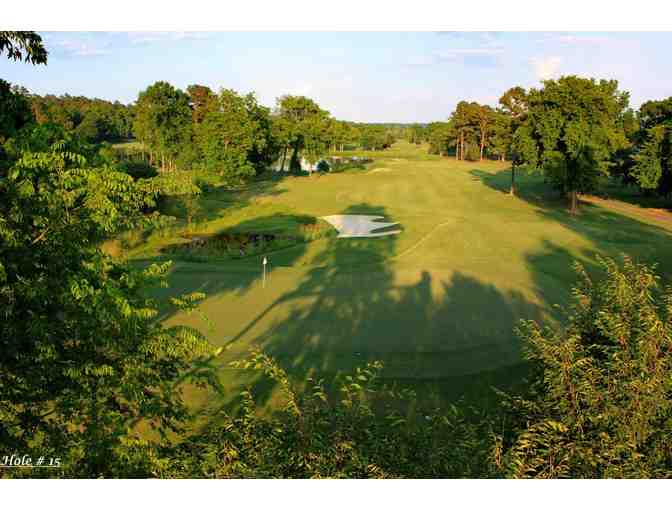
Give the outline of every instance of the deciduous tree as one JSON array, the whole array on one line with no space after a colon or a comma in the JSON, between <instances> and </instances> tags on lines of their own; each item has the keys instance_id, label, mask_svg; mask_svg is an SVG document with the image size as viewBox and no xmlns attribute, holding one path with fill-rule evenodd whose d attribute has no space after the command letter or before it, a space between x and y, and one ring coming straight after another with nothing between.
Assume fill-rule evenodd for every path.
<instances>
[{"instance_id":1,"label":"deciduous tree","mask_svg":"<svg viewBox=\"0 0 672 510\"><path fill-rule=\"evenodd\" d=\"M533 146L535 150L526 152L526 163L541 169L552 183L570 198L570 211L575 214L578 209L577 193L593 189L599 175L608 173L613 155L618 149L628 145L620 119L628 104L628 93L618 91L618 83L614 80L599 80L567 76L559 79L545 81L542 89L532 89L528 96L529 109L524 129L518 136L520 144L529 147ZM527 140L522 140L523 135L527 136Z\"/></svg>"},{"instance_id":2,"label":"deciduous tree","mask_svg":"<svg viewBox=\"0 0 672 510\"><path fill-rule=\"evenodd\" d=\"M526 394L504 398L509 415L502 425L505 432L500 438L496 459L504 475L517 478L668 478L672 472L672 443L670 439L672 372L672 307L672 290L663 287L653 269L625 257L622 266L610 259L600 259L601 273L598 278L591 277L579 263L575 267L580 279L573 292L575 302L567 315L567 325L562 328L543 328L533 322L524 322L519 331L526 343L526 357L532 364L532 377Z\"/></svg>"},{"instance_id":3,"label":"deciduous tree","mask_svg":"<svg viewBox=\"0 0 672 510\"><path fill-rule=\"evenodd\" d=\"M42 39L36 32L28 31L0 31L0 54L5 52L9 59L16 60L21 60L35 64L46 64L48 53L43 44Z\"/></svg>"}]
</instances>

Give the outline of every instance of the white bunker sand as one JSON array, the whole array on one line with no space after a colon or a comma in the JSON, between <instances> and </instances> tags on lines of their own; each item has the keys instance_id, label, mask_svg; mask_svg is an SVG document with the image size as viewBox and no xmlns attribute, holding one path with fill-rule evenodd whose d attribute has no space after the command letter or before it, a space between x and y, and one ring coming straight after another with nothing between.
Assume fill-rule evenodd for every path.
<instances>
[{"instance_id":1,"label":"white bunker sand","mask_svg":"<svg viewBox=\"0 0 672 510\"><path fill-rule=\"evenodd\" d=\"M336 228L339 232L338 238L369 237L381 237L400 233L401 230L390 231L374 233L373 231L379 229L388 227L398 225L398 221L393 223L377 221L383 219L383 216L371 215L332 215L320 217Z\"/></svg>"}]
</instances>

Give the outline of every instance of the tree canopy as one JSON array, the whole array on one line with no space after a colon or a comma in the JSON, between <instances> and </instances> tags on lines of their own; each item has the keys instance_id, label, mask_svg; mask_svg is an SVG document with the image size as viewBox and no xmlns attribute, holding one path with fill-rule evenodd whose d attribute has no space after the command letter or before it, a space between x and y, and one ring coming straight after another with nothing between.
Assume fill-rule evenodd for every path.
<instances>
[{"instance_id":1,"label":"tree canopy","mask_svg":"<svg viewBox=\"0 0 672 510\"><path fill-rule=\"evenodd\" d=\"M562 328L543 328L533 322L523 322L519 331L526 343L526 357L534 364L533 375L526 394L504 399L508 415L503 428L509 431L499 438L499 465L508 477L571 478L666 478L672 473L670 430L672 403L669 398L672 387L672 359L669 354L672 344L671 291L661 287L659 278L652 269L625 257L622 266L610 259L600 259L602 275L599 279L591 278L581 264L574 264L580 281L574 289L574 304L567 314L567 326Z\"/></svg>"},{"instance_id":2,"label":"tree canopy","mask_svg":"<svg viewBox=\"0 0 672 510\"><path fill-rule=\"evenodd\" d=\"M542 89L530 89L528 96L528 113L524 124L517 134L517 151L522 161L531 167L541 169L552 183L571 198L571 212L577 212L577 193L593 190L598 176L608 174L614 153L628 144L620 120L628 105L628 93L618 91L618 83L614 80L599 80L567 76L556 80L546 80Z\"/></svg>"},{"instance_id":3,"label":"tree canopy","mask_svg":"<svg viewBox=\"0 0 672 510\"><path fill-rule=\"evenodd\" d=\"M632 177L640 187L646 190L655 190L662 195L669 195L672 190L672 98L659 101L649 101L643 104L640 109L641 141L639 149L633 156L634 164L630 172Z\"/></svg>"},{"instance_id":4,"label":"tree canopy","mask_svg":"<svg viewBox=\"0 0 672 510\"><path fill-rule=\"evenodd\" d=\"M48 53L43 44L42 39L36 32L30 31L0 31L0 53L6 53L8 58L16 61L19 60L33 64L47 64Z\"/></svg>"}]
</instances>

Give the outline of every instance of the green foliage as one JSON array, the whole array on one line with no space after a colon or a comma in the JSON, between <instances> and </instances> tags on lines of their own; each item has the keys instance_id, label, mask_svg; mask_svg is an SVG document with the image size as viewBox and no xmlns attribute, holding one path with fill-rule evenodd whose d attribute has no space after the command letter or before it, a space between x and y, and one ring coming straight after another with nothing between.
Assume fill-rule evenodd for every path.
<instances>
[{"instance_id":1,"label":"green foliage","mask_svg":"<svg viewBox=\"0 0 672 510\"><path fill-rule=\"evenodd\" d=\"M7 450L35 451L64 459L61 476L91 477L106 476L151 476L171 433L181 433L190 416L181 394L181 386L190 380L198 384L215 383L206 369L194 370L194 365L214 352L202 335L189 327L165 327L158 322L156 305L145 297L145 287L163 280L170 264L151 265L140 272L103 254L97 246L103 240L123 229L137 228L151 220L140 213L143 207L154 205L159 192L183 192L184 184L163 178L135 181L129 175L104 168L87 168L84 157L68 151L62 142L45 153L24 153L0 183L0 308L4 317L0 324L0 444ZM173 301L175 308L192 310L202 295L193 294ZM137 425L152 427L158 435L155 440L139 439ZM17 476L32 476L29 471Z\"/></svg>"},{"instance_id":2,"label":"green foliage","mask_svg":"<svg viewBox=\"0 0 672 510\"><path fill-rule=\"evenodd\" d=\"M384 387L380 380L381 363L371 363L341 378L339 396L327 395L321 380L308 379L307 390L299 394L293 388L285 372L270 357L255 349L249 359L232 363L235 368L259 372L279 387L284 399L282 409L273 417L259 417L251 390L242 391L240 412L235 416L222 412L214 416L211 424L182 444L172 472L166 472L164 476L223 478L416 478L481 477L490 475L486 461L490 436L487 428L476 426L456 407L444 412L415 418L400 411L414 399L411 392L397 391ZM390 397L398 407L382 404L379 398L384 395Z\"/></svg>"},{"instance_id":3,"label":"green foliage","mask_svg":"<svg viewBox=\"0 0 672 510\"><path fill-rule=\"evenodd\" d=\"M217 97L209 87L195 84L187 87L187 93L189 96L192 113L192 120L194 124L198 124L202 122L208 112L212 111L217 109L218 103Z\"/></svg>"},{"instance_id":4,"label":"green foliage","mask_svg":"<svg viewBox=\"0 0 672 510\"><path fill-rule=\"evenodd\" d=\"M522 130L517 135L516 146L524 164L542 169L546 176L559 190L572 196L572 212L576 211L576 193L593 190L599 176L607 174L612 164L612 158L616 151L627 146L627 140L620 120L628 104L628 95L617 90L618 82L579 78L575 76L565 76L556 81L546 80L542 89L531 89L527 97L529 110Z\"/></svg>"},{"instance_id":5,"label":"green foliage","mask_svg":"<svg viewBox=\"0 0 672 510\"><path fill-rule=\"evenodd\" d=\"M483 160L486 154L486 149L492 144L490 139L495 121L495 111L487 105L481 105L475 102L460 101L451 116L449 124L455 138L456 160Z\"/></svg>"},{"instance_id":6,"label":"green foliage","mask_svg":"<svg viewBox=\"0 0 672 510\"><path fill-rule=\"evenodd\" d=\"M640 121L642 129L639 136L638 150L632 157L633 164L630 170L630 176L643 190L654 190L661 195L668 195L672 190L672 98L661 101L650 101L642 105L640 112Z\"/></svg>"},{"instance_id":7,"label":"green foliage","mask_svg":"<svg viewBox=\"0 0 672 510\"><path fill-rule=\"evenodd\" d=\"M47 96L30 95L31 107L34 113L36 121L41 124L51 123L60 125L67 131L74 130L85 141L93 143L123 140L131 137L132 125L132 112L130 108L118 102L111 102L100 99L91 99L79 96L66 95L61 96L45 95Z\"/></svg>"},{"instance_id":8,"label":"green foliage","mask_svg":"<svg viewBox=\"0 0 672 510\"><path fill-rule=\"evenodd\" d=\"M395 140L391 132L384 125L376 124L359 124L357 127L359 134L359 146L364 150L383 150L389 148Z\"/></svg>"},{"instance_id":9,"label":"green foliage","mask_svg":"<svg viewBox=\"0 0 672 510\"><path fill-rule=\"evenodd\" d=\"M133 126L133 131L136 137L146 145L156 162L160 161L162 170L175 169L175 160L182 146L191 143L191 122L192 114L189 104L189 96L180 90L175 88L167 82L159 81L140 93L135 106L135 118Z\"/></svg>"},{"instance_id":10,"label":"green foliage","mask_svg":"<svg viewBox=\"0 0 672 510\"><path fill-rule=\"evenodd\" d=\"M33 120L29 102L25 95L16 89L12 89L11 85L0 78L0 146L9 138L15 137L21 129Z\"/></svg>"},{"instance_id":11,"label":"green foliage","mask_svg":"<svg viewBox=\"0 0 672 510\"><path fill-rule=\"evenodd\" d=\"M422 125L418 124L413 124L406 129L406 138L409 143L413 143L418 145L424 141L427 135L427 131Z\"/></svg>"},{"instance_id":12,"label":"green foliage","mask_svg":"<svg viewBox=\"0 0 672 510\"><path fill-rule=\"evenodd\" d=\"M327 111L321 109L314 101L307 97L286 95L278 98L274 121L274 132L279 145L283 148L284 160L287 156L289 151L290 170L297 166L301 155L304 155L307 160L312 163L317 161L326 154L331 143L333 134L332 122Z\"/></svg>"},{"instance_id":13,"label":"green foliage","mask_svg":"<svg viewBox=\"0 0 672 510\"><path fill-rule=\"evenodd\" d=\"M455 145L455 133L451 124L447 122L436 122L428 124L427 128L427 137L429 144L428 152L431 154L447 155L450 147Z\"/></svg>"},{"instance_id":14,"label":"green foliage","mask_svg":"<svg viewBox=\"0 0 672 510\"><path fill-rule=\"evenodd\" d=\"M207 112L202 121L196 128L196 140L203 156L203 162L206 169L217 173L234 183L246 180L266 169L274 158L275 147L271 135L271 129L268 109L259 105L253 94L241 96L232 90L223 89L217 99L217 108Z\"/></svg>"},{"instance_id":15,"label":"green foliage","mask_svg":"<svg viewBox=\"0 0 672 510\"><path fill-rule=\"evenodd\" d=\"M635 164L631 172L632 175L641 188L646 189L657 189L663 175L663 144L665 137L670 135L666 131L665 126L656 126L648 130L648 139L642 145L639 152L634 156Z\"/></svg>"},{"instance_id":16,"label":"green foliage","mask_svg":"<svg viewBox=\"0 0 672 510\"><path fill-rule=\"evenodd\" d=\"M654 270L624 257L623 267L610 259L599 259L606 277L595 282L578 263L575 267L581 281L574 289L574 304L569 315L567 326L561 330L543 329L533 322L525 322L519 331L527 344L526 356L536 367L527 396L506 398L510 421L506 428L509 432L500 438L499 449L501 471L508 477L577 478L666 478L672 475L672 402L669 397L672 390L672 288L662 289Z\"/></svg>"},{"instance_id":17,"label":"green foliage","mask_svg":"<svg viewBox=\"0 0 672 510\"><path fill-rule=\"evenodd\" d=\"M20 60L34 64L46 64L48 53L43 44L42 39L36 32L30 31L0 31L0 54L5 52L8 58L14 60Z\"/></svg>"}]
</instances>

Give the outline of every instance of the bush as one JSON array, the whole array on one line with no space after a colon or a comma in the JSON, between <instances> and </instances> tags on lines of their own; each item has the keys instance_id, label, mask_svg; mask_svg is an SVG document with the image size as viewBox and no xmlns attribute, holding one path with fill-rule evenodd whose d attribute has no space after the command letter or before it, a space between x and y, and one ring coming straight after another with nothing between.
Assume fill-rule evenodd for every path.
<instances>
[{"instance_id":1,"label":"bush","mask_svg":"<svg viewBox=\"0 0 672 510\"><path fill-rule=\"evenodd\" d=\"M504 399L510 420L507 433L499 438L500 469L508 477L641 478L672 477L672 355L672 289L661 289L653 269L633 262L625 256L622 269L612 259L599 259L607 278L594 282L579 263L575 265L581 281L573 293L575 302L570 311L567 327L559 331L540 328L535 322L525 322L518 332L527 342L526 357L534 364L534 378L526 396Z\"/></svg>"},{"instance_id":2,"label":"bush","mask_svg":"<svg viewBox=\"0 0 672 510\"><path fill-rule=\"evenodd\" d=\"M233 364L235 368L255 370L279 388L285 402L282 410L270 417L259 417L252 390L242 391L241 411L233 417L221 411L202 431L181 444L170 467L171 471L162 476L228 478L424 478L483 477L490 475L487 459L490 437L487 429L472 424L458 408L418 419L414 415L398 411L411 405L416 396L411 392L399 392L388 389L380 381L381 363L371 363L340 379L339 398L330 398L319 381L308 379L307 390L300 395L295 392L285 373L271 358L256 350L249 359Z\"/></svg>"}]
</instances>

